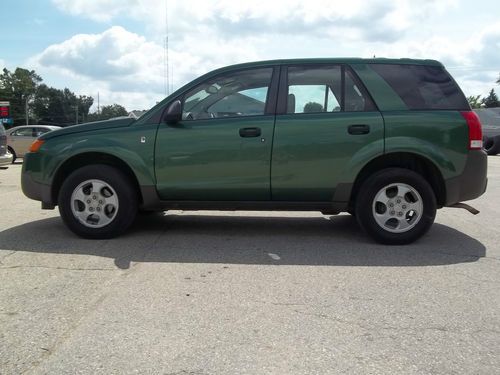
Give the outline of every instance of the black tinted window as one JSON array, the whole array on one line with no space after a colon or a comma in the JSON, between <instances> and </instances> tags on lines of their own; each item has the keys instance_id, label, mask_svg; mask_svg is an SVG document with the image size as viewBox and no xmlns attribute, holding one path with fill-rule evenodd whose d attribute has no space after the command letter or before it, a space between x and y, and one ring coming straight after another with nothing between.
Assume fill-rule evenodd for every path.
<instances>
[{"instance_id":1,"label":"black tinted window","mask_svg":"<svg viewBox=\"0 0 500 375\"><path fill-rule=\"evenodd\" d=\"M383 78L401 98L408 108L415 110L431 109L454 110L467 110L469 106L463 94L456 84L443 67L435 66L407 65L385 64L371 64L371 68Z\"/></svg>"}]
</instances>

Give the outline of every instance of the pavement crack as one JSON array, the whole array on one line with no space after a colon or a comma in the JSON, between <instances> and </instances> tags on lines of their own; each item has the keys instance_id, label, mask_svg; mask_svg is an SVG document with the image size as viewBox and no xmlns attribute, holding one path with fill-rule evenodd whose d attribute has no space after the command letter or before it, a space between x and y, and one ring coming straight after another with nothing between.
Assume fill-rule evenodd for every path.
<instances>
[{"instance_id":1,"label":"pavement crack","mask_svg":"<svg viewBox=\"0 0 500 375\"><path fill-rule=\"evenodd\" d=\"M478 283L487 283L500 284L500 281L492 280L481 279L475 278L467 274L459 272L457 272L456 275L460 275L468 279Z\"/></svg>"},{"instance_id":2,"label":"pavement crack","mask_svg":"<svg viewBox=\"0 0 500 375\"><path fill-rule=\"evenodd\" d=\"M419 332L433 331L436 332L448 333L473 336L485 332L496 334L500 334L498 330L493 329L483 330L475 330L459 329L451 327L447 327L442 325L435 325L424 327L414 327L408 326L404 327L392 326L388 325L378 326L371 325L367 326L364 324L328 315L328 314L316 312L306 312L298 310L294 310L294 312L304 315L313 316L318 318L327 319L339 323L358 327L365 331L371 331L375 332L380 331L388 331L405 332L411 334L415 334Z\"/></svg>"},{"instance_id":3,"label":"pavement crack","mask_svg":"<svg viewBox=\"0 0 500 375\"><path fill-rule=\"evenodd\" d=\"M0 264L3 264L3 261L10 256L16 253L18 251L14 250L4 256L0 259Z\"/></svg>"}]
</instances>

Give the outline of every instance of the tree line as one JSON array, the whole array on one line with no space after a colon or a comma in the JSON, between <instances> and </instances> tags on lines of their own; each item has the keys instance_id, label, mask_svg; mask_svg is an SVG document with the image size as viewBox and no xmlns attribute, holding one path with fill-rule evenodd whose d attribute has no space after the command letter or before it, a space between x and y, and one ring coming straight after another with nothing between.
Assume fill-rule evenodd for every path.
<instances>
[{"instance_id":1,"label":"tree line","mask_svg":"<svg viewBox=\"0 0 500 375\"><path fill-rule=\"evenodd\" d=\"M494 89L492 88L487 96L483 98L479 95L474 95L467 97L469 103L472 108L489 108L500 107L500 102L498 97ZM500 74L499 77L496 82L496 83L500 85Z\"/></svg>"},{"instance_id":2,"label":"tree line","mask_svg":"<svg viewBox=\"0 0 500 375\"><path fill-rule=\"evenodd\" d=\"M17 67L13 72L5 68L0 76L0 101L10 101L10 115L14 120L13 126L29 124L39 124L65 126L86 122L104 120L114 117L124 116L128 115L127 109L118 104L114 104L101 107L99 111L89 112L94 102L94 97L83 95L77 95L67 88L62 89L47 86L35 71Z\"/></svg>"}]
</instances>

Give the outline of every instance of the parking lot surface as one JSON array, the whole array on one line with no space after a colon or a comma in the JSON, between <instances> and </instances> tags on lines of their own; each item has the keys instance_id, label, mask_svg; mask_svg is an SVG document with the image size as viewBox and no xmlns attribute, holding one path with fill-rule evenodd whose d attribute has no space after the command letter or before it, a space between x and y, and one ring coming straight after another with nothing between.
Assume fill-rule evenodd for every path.
<instances>
[{"instance_id":1,"label":"parking lot surface","mask_svg":"<svg viewBox=\"0 0 500 375\"><path fill-rule=\"evenodd\" d=\"M20 189L20 163L0 172L0 374L48 374L71 373L94 374L333 374L338 373L403 374L500 374L500 157L489 157L489 190L479 199L469 203L481 211L476 217L461 209L447 208L438 211L437 221L427 236L412 245L391 247L376 244L361 232L351 215L323 216L318 213L172 212L140 216L127 235L111 240L83 240L64 228L57 211L41 211L40 203L25 198Z\"/></svg>"}]
</instances>

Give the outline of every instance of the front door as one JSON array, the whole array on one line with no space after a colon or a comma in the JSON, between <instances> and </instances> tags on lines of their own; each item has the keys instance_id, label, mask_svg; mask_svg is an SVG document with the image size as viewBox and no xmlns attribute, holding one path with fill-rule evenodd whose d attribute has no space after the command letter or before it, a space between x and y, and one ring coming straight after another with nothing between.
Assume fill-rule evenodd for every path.
<instances>
[{"instance_id":1,"label":"front door","mask_svg":"<svg viewBox=\"0 0 500 375\"><path fill-rule=\"evenodd\" d=\"M272 159L272 199L278 201L315 201L328 202L334 200L335 190L340 183L351 183L353 178L352 171L361 163L384 152L384 123L381 115L357 79L348 68L342 65L305 65L283 68L280 90L280 104L277 110L283 113L277 114Z\"/></svg>"},{"instance_id":2,"label":"front door","mask_svg":"<svg viewBox=\"0 0 500 375\"><path fill-rule=\"evenodd\" d=\"M155 167L157 182L157 189L162 200L243 201L270 200L270 160L275 117L272 102L276 100L272 86L277 84L277 75L272 67L264 67L221 74L204 82L185 94L182 99L183 111L182 121L174 125L160 124L156 141L155 158Z\"/></svg>"}]
</instances>

